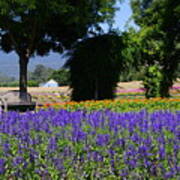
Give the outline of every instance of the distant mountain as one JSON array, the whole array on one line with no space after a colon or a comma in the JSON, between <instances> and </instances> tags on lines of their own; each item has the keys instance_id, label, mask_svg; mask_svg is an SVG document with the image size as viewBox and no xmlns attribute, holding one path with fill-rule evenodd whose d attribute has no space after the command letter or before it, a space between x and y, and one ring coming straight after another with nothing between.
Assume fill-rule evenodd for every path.
<instances>
[{"instance_id":1,"label":"distant mountain","mask_svg":"<svg viewBox=\"0 0 180 180\"><path fill-rule=\"evenodd\" d=\"M6 54L2 52L0 52L0 73L6 75L10 77L15 77L17 80L19 76L19 69L18 56L14 53ZM63 56L56 53L50 53L50 55L49 56L39 57L31 58L28 65L28 71L33 71L37 64L42 64L47 67L53 68L54 69L58 69L62 67L66 61L66 57L65 59Z\"/></svg>"}]
</instances>

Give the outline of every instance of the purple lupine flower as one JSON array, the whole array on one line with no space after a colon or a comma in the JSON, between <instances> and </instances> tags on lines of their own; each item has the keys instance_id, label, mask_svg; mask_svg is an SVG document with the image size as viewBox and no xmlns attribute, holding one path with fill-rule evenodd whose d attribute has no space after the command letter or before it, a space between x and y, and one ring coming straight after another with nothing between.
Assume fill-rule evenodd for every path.
<instances>
[{"instance_id":1,"label":"purple lupine flower","mask_svg":"<svg viewBox=\"0 0 180 180\"><path fill-rule=\"evenodd\" d=\"M110 135L108 134L101 134L97 135L96 141L97 145L101 146L105 146L109 143L110 139Z\"/></svg>"},{"instance_id":2,"label":"purple lupine flower","mask_svg":"<svg viewBox=\"0 0 180 180\"><path fill-rule=\"evenodd\" d=\"M137 163L136 159L132 159L128 161L128 165L132 168L136 168L137 164Z\"/></svg>"},{"instance_id":3,"label":"purple lupine flower","mask_svg":"<svg viewBox=\"0 0 180 180\"><path fill-rule=\"evenodd\" d=\"M174 144L173 149L174 153L177 154L180 150L180 145L178 144Z\"/></svg>"},{"instance_id":4,"label":"purple lupine flower","mask_svg":"<svg viewBox=\"0 0 180 180\"><path fill-rule=\"evenodd\" d=\"M41 170L39 169L35 169L34 172L39 175L41 175Z\"/></svg>"},{"instance_id":5,"label":"purple lupine flower","mask_svg":"<svg viewBox=\"0 0 180 180\"><path fill-rule=\"evenodd\" d=\"M16 157L13 159L13 164L14 166L18 166L18 165L23 163L24 162L24 158L20 156Z\"/></svg>"},{"instance_id":6,"label":"purple lupine flower","mask_svg":"<svg viewBox=\"0 0 180 180\"><path fill-rule=\"evenodd\" d=\"M58 159L54 165L53 162L51 151L42 152L44 158L49 159L46 167L40 165L38 151L42 151L38 148L38 144L46 146L48 142L48 148L53 149L53 157L67 159L72 166L79 160L85 163L89 160L96 161L101 161L102 168L107 166L112 167L112 172L113 170L114 163L121 161L123 156L124 161L128 167L122 173L125 171L125 177L127 173L134 174L127 170L140 165L140 168L146 168L148 175L165 176L166 174L166 179L172 175L173 178L178 176L179 169L178 168L179 136L179 128L178 130L180 116L180 112L172 113L168 111L161 111L152 113L138 112L118 113L107 111L99 111L88 113L84 113L79 111L75 112L61 111L57 111L50 109L52 110L35 112L34 114L28 113L21 114L8 112L9 113L1 115L0 124L0 133L4 133L5 135L0 143L0 145L3 149L8 162L12 155L8 144L14 139L18 146L17 156L27 157L28 152L29 154L28 163L34 163L38 166L41 166L44 171L50 163L62 171L61 166L64 162L58 164ZM58 152L57 143L57 139L71 140L76 142L80 141L84 145L83 150L83 156L78 156L73 150L72 143L62 146L62 150ZM12 159L17 166L19 164L26 169L27 165L25 160ZM94 141L99 146L103 146L103 151L101 155L101 147L92 148L95 146ZM167 167L163 167L163 158L168 162ZM109 156L108 165L104 161L105 156ZM16 172L18 176L22 175L21 170ZM84 132L83 130L88 125L88 131ZM100 131L108 133L97 135ZM169 145L171 149L165 148ZM31 135L31 131L36 134ZM35 148L33 152L31 146ZM64 168L63 173L67 171ZM5 170L0 166L1 170ZM119 153L121 155L117 157Z\"/></svg>"},{"instance_id":7,"label":"purple lupine flower","mask_svg":"<svg viewBox=\"0 0 180 180\"><path fill-rule=\"evenodd\" d=\"M114 173L115 170L115 163L114 159L111 159L110 161L111 169Z\"/></svg>"},{"instance_id":8,"label":"purple lupine flower","mask_svg":"<svg viewBox=\"0 0 180 180\"><path fill-rule=\"evenodd\" d=\"M82 129L78 128L79 129L74 129L72 133L72 141L77 142L83 140L85 140L87 136L87 132L86 134Z\"/></svg>"},{"instance_id":9,"label":"purple lupine flower","mask_svg":"<svg viewBox=\"0 0 180 180\"><path fill-rule=\"evenodd\" d=\"M59 170L60 170L64 169L63 160L60 158L53 158L53 163L56 169L57 168Z\"/></svg>"},{"instance_id":10,"label":"purple lupine flower","mask_svg":"<svg viewBox=\"0 0 180 180\"><path fill-rule=\"evenodd\" d=\"M49 152L54 151L57 149L57 142L56 137L52 137L49 139L48 150L51 151Z\"/></svg>"},{"instance_id":11,"label":"purple lupine flower","mask_svg":"<svg viewBox=\"0 0 180 180\"><path fill-rule=\"evenodd\" d=\"M1 146L3 146L3 150L6 154L7 153L10 151L10 144L9 143L5 143Z\"/></svg>"},{"instance_id":12,"label":"purple lupine flower","mask_svg":"<svg viewBox=\"0 0 180 180\"><path fill-rule=\"evenodd\" d=\"M3 174L5 171L5 160L1 158L0 159L0 174Z\"/></svg>"},{"instance_id":13,"label":"purple lupine flower","mask_svg":"<svg viewBox=\"0 0 180 180\"><path fill-rule=\"evenodd\" d=\"M152 164L150 168L150 172L153 176L157 176L157 165L156 164Z\"/></svg>"},{"instance_id":14,"label":"purple lupine flower","mask_svg":"<svg viewBox=\"0 0 180 180\"><path fill-rule=\"evenodd\" d=\"M29 149L30 153L29 154L29 158L31 163L34 163L35 159L37 159L39 155L40 154L33 149Z\"/></svg>"},{"instance_id":15,"label":"purple lupine flower","mask_svg":"<svg viewBox=\"0 0 180 180\"><path fill-rule=\"evenodd\" d=\"M159 157L160 159L164 159L166 155L165 148L161 146L160 148L159 146L159 151L158 154L159 152Z\"/></svg>"},{"instance_id":16,"label":"purple lupine flower","mask_svg":"<svg viewBox=\"0 0 180 180\"><path fill-rule=\"evenodd\" d=\"M95 111L91 113L88 115L88 122L92 127L97 128L103 126L104 126L104 117L102 116L103 114L101 111L97 112L99 111Z\"/></svg>"},{"instance_id":17,"label":"purple lupine flower","mask_svg":"<svg viewBox=\"0 0 180 180\"><path fill-rule=\"evenodd\" d=\"M164 176L164 179L169 179L173 177L174 176L174 172L170 171L168 172L166 172Z\"/></svg>"},{"instance_id":18,"label":"purple lupine flower","mask_svg":"<svg viewBox=\"0 0 180 180\"><path fill-rule=\"evenodd\" d=\"M166 142L164 136L162 136L162 135L157 138L158 143L163 144L167 143Z\"/></svg>"},{"instance_id":19,"label":"purple lupine flower","mask_svg":"<svg viewBox=\"0 0 180 180\"><path fill-rule=\"evenodd\" d=\"M126 156L130 156L135 157L137 154L138 153L137 150L136 150L134 145L129 145L127 148L127 150L125 154Z\"/></svg>"},{"instance_id":20,"label":"purple lupine flower","mask_svg":"<svg viewBox=\"0 0 180 180\"><path fill-rule=\"evenodd\" d=\"M175 164L174 166L174 170L178 173L180 172L180 166L179 166Z\"/></svg>"},{"instance_id":21,"label":"purple lupine flower","mask_svg":"<svg viewBox=\"0 0 180 180\"><path fill-rule=\"evenodd\" d=\"M98 152L94 151L96 152L92 152L91 155L92 159L97 162L103 162L104 157Z\"/></svg>"},{"instance_id":22,"label":"purple lupine flower","mask_svg":"<svg viewBox=\"0 0 180 180\"><path fill-rule=\"evenodd\" d=\"M131 140L134 142L138 143L140 141L141 137L136 133L135 133L131 136Z\"/></svg>"},{"instance_id":23,"label":"purple lupine flower","mask_svg":"<svg viewBox=\"0 0 180 180\"><path fill-rule=\"evenodd\" d=\"M70 148L69 147L65 147L63 151L63 156L66 157L71 156L71 152L72 153Z\"/></svg>"},{"instance_id":24,"label":"purple lupine flower","mask_svg":"<svg viewBox=\"0 0 180 180\"><path fill-rule=\"evenodd\" d=\"M144 159L144 164L146 169L151 167L152 163L150 160Z\"/></svg>"},{"instance_id":25,"label":"purple lupine flower","mask_svg":"<svg viewBox=\"0 0 180 180\"><path fill-rule=\"evenodd\" d=\"M120 172L120 176L124 178L124 177L128 176L128 170L126 169L122 169Z\"/></svg>"},{"instance_id":26,"label":"purple lupine flower","mask_svg":"<svg viewBox=\"0 0 180 180\"><path fill-rule=\"evenodd\" d=\"M118 138L115 143L117 145L123 148L125 148L126 141L124 141L126 140L122 138Z\"/></svg>"},{"instance_id":27,"label":"purple lupine flower","mask_svg":"<svg viewBox=\"0 0 180 180\"><path fill-rule=\"evenodd\" d=\"M152 145L152 139L149 135L146 139L143 140L145 141L143 141L145 145L150 146Z\"/></svg>"},{"instance_id":28,"label":"purple lupine flower","mask_svg":"<svg viewBox=\"0 0 180 180\"><path fill-rule=\"evenodd\" d=\"M148 151L148 147L144 145L140 145L138 148L138 151L141 156L146 156Z\"/></svg>"},{"instance_id":29,"label":"purple lupine flower","mask_svg":"<svg viewBox=\"0 0 180 180\"><path fill-rule=\"evenodd\" d=\"M109 149L108 152L110 156L110 158L113 158L115 154L115 151L111 149Z\"/></svg>"}]
</instances>

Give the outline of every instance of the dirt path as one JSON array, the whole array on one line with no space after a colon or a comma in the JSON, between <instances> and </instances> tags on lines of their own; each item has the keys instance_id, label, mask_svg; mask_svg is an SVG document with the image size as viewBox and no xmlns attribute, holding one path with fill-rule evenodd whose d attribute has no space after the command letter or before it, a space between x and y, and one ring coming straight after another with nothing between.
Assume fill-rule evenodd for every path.
<instances>
[{"instance_id":1,"label":"dirt path","mask_svg":"<svg viewBox=\"0 0 180 180\"><path fill-rule=\"evenodd\" d=\"M28 88L28 92L32 93L45 92L66 92L70 89L69 88L68 86L64 86L60 87L30 87ZM133 81L131 82L119 82L117 86L118 89L122 89L126 90L127 89L132 89L143 88L143 86L142 81ZM17 90L20 88L16 87L0 87L0 92L5 92L11 90ZM176 87L180 87L180 79L172 86Z\"/></svg>"}]
</instances>

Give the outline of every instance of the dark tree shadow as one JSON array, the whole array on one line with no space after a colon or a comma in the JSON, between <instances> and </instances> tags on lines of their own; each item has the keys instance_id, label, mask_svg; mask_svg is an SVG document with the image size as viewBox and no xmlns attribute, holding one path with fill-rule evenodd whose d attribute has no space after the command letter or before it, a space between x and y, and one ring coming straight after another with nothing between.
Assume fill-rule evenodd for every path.
<instances>
[{"instance_id":1,"label":"dark tree shadow","mask_svg":"<svg viewBox=\"0 0 180 180\"><path fill-rule=\"evenodd\" d=\"M124 68L121 53L123 46L122 42L121 37L115 34L106 34L86 39L78 43L75 48L71 55L71 57L68 61L66 65L70 67L72 95L71 99L75 101L90 100L114 99L114 91L116 87L116 83L117 83L119 79L119 75L120 71Z\"/></svg>"}]
</instances>

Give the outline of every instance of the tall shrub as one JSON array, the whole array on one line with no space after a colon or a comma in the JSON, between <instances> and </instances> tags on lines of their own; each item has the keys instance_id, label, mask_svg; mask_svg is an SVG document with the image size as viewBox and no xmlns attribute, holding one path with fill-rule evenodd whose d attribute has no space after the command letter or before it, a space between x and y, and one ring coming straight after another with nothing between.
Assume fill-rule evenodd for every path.
<instances>
[{"instance_id":1,"label":"tall shrub","mask_svg":"<svg viewBox=\"0 0 180 180\"><path fill-rule=\"evenodd\" d=\"M110 99L114 98L114 90L119 79L119 74L123 67L123 61L121 57L121 49L123 48L123 44L120 37L115 34L110 33L86 39L77 44L74 51L73 51L72 55L67 64L70 66L72 95L72 100L78 101L83 100L88 100L93 99L97 100L106 99Z\"/></svg>"}]
</instances>

